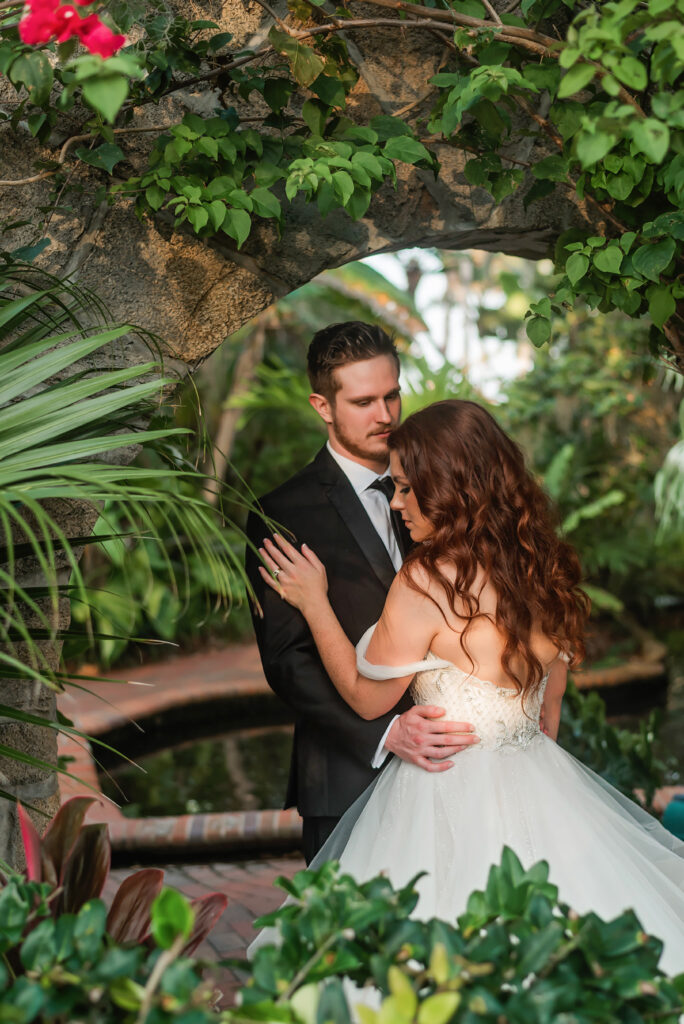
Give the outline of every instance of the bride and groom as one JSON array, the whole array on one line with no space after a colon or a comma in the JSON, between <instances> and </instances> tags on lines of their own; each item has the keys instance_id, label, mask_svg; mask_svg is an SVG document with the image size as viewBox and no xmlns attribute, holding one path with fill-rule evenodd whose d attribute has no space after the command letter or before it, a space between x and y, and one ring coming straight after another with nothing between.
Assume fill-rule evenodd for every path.
<instances>
[{"instance_id":1,"label":"bride and groom","mask_svg":"<svg viewBox=\"0 0 684 1024\"><path fill-rule=\"evenodd\" d=\"M313 404L328 426L329 442L311 464L261 501L265 513L296 538L296 546L280 536L264 541L261 521L252 516L247 533L262 557L248 556L248 570L263 609L255 625L267 680L295 712L296 728L288 799L303 813L306 858L339 858L343 869L361 881L384 871L399 886L423 869L417 915L454 920L508 844L526 866L545 858L562 898L581 912L591 910L608 919L633 906L646 929L664 940L663 969L674 974L684 969L684 844L555 744L567 668L581 660L586 609L576 555L556 534L547 500L525 467L521 452L482 407L457 400L436 403L399 424L398 358L390 339L377 328L354 323L332 326L316 334L308 355ZM392 488L386 488L388 454Z\"/></svg>"}]
</instances>

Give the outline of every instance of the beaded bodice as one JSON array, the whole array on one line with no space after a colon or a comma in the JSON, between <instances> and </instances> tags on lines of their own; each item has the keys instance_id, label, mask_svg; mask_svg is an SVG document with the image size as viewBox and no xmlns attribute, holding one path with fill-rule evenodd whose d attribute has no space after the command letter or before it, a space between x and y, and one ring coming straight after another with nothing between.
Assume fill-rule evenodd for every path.
<instances>
[{"instance_id":1,"label":"beaded bodice","mask_svg":"<svg viewBox=\"0 0 684 1024\"><path fill-rule=\"evenodd\" d=\"M429 704L444 707L448 720L471 723L481 742L468 750L494 750L506 746L523 748L540 735L539 720L547 678L543 679L536 691L525 698L524 707L520 694L514 688L505 688L467 673L450 662L438 658L429 652L423 661L404 666L384 666L374 665L366 660L365 655L374 627L370 627L357 646L357 664L359 672L368 678L384 680L415 672L410 691L416 704Z\"/></svg>"},{"instance_id":2,"label":"beaded bodice","mask_svg":"<svg viewBox=\"0 0 684 1024\"><path fill-rule=\"evenodd\" d=\"M430 704L444 707L448 720L459 722L469 722L480 739L479 749L496 749L508 745L524 747L539 734L539 719L546 682L546 677L535 693L527 697L524 706L517 690L499 686L489 681L476 678L454 665L417 671L410 691L416 704ZM440 661L429 653L425 662Z\"/></svg>"}]
</instances>

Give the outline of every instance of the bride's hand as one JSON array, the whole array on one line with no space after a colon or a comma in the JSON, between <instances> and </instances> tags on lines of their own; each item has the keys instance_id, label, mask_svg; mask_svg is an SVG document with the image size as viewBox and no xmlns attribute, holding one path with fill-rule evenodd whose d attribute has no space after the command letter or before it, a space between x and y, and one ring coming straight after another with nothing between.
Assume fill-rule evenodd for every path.
<instances>
[{"instance_id":1,"label":"bride's hand","mask_svg":"<svg viewBox=\"0 0 684 1024\"><path fill-rule=\"evenodd\" d=\"M301 553L280 535L274 534L277 545L268 539L264 539L264 546L259 551L267 568L259 567L259 572L266 583L289 603L300 610L305 616L308 609L317 607L327 595L328 586L325 567L310 548L306 544L302 544Z\"/></svg>"}]
</instances>

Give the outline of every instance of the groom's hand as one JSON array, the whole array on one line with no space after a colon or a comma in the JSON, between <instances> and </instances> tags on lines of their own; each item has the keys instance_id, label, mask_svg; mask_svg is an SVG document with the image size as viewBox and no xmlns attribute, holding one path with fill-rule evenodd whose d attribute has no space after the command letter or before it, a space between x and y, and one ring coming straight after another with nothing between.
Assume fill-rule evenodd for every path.
<instances>
[{"instance_id":1,"label":"groom's hand","mask_svg":"<svg viewBox=\"0 0 684 1024\"><path fill-rule=\"evenodd\" d=\"M416 705L398 717L391 728L385 742L385 748L398 756L403 760L411 762L429 772L441 772L453 767L453 762L444 760L480 741L474 733L472 725L468 723L457 723L444 720L445 711L441 707L429 705Z\"/></svg>"}]
</instances>

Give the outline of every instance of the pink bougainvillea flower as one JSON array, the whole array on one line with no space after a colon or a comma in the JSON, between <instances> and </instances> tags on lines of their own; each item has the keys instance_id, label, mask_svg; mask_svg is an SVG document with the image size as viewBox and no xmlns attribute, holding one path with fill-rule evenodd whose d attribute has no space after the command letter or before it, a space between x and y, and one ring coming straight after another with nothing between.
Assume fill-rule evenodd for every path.
<instances>
[{"instance_id":1,"label":"pink bougainvillea flower","mask_svg":"<svg viewBox=\"0 0 684 1024\"><path fill-rule=\"evenodd\" d=\"M74 25L73 32L90 52L97 54L104 58L110 57L120 49L125 42L125 36L115 33L100 21L96 14L91 14L84 18L79 18L78 23Z\"/></svg>"},{"instance_id":2,"label":"pink bougainvillea flower","mask_svg":"<svg viewBox=\"0 0 684 1024\"><path fill-rule=\"evenodd\" d=\"M23 42L29 45L35 45L48 42L55 33L56 23L54 4L49 6L36 4L32 6L28 14L19 22L19 34Z\"/></svg>"},{"instance_id":3,"label":"pink bougainvillea flower","mask_svg":"<svg viewBox=\"0 0 684 1024\"><path fill-rule=\"evenodd\" d=\"M60 4L58 0L27 0L28 12L19 24L19 31L22 41L29 45L37 45L54 40L60 43L76 36L90 52L106 58L117 52L125 44L125 36L115 33L102 22L95 13L82 18L72 4ZM93 0L73 0L79 6L88 6Z\"/></svg>"}]
</instances>

